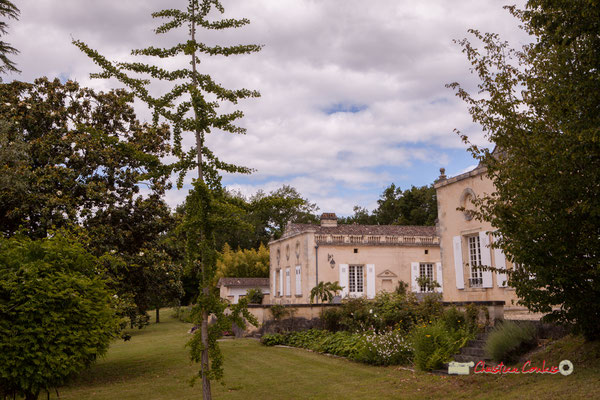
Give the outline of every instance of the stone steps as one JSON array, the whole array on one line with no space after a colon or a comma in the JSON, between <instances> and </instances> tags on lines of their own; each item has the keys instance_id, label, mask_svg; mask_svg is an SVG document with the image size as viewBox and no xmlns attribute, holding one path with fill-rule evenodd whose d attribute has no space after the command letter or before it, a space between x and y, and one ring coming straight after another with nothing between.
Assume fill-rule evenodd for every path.
<instances>
[{"instance_id":1,"label":"stone steps","mask_svg":"<svg viewBox=\"0 0 600 400\"><path fill-rule=\"evenodd\" d=\"M483 332L478 334L476 338L467 342L467 343L457 354L453 356L453 361L460 362L465 362L467 363L472 361L475 366L479 361L484 361L486 365L494 366L494 364L489 357L486 357L484 348L487 337L491 329L489 326ZM442 369L432 371L432 373L439 375L448 375L448 363L446 363ZM472 373L473 368L470 368L470 372Z\"/></svg>"}]
</instances>

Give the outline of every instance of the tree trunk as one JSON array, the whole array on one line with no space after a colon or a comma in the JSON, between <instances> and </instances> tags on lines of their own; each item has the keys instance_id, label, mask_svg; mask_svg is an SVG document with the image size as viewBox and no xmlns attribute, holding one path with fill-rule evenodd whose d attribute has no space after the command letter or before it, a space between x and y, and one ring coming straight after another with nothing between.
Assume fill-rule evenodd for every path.
<instances>
[{"instance_id":1,"label":"tree trunk","mask_svg":"<svg viewBox=\"0 0 600 400\"><path fill-rule=\"evenodd\" d=\"M25 394L25 400L36 400L38 399L38 395L39 393L28 392L26 393Z\"/></svg>"},{"instance_id":2,"label":"tree trunk","mask_svg":"<svg viewBox=\"0 0 600 400\"><path fill-rule=\"evenodd\" d=\"M160 310L158 306L156 309L156 321L154 322L159 323L160 321L160 317L159 312Z\"/></svg>"}]
</instances>

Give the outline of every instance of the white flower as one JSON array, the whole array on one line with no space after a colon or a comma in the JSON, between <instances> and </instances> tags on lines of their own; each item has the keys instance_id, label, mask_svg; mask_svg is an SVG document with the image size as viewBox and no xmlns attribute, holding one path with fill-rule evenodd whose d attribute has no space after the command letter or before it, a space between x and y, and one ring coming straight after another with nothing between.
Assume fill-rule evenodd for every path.
<instances>
[{"instance_id":1,"label":"white flower","mask_svg":"<svg viewBox=\"0 0 600 400\"><path fill-rule=\"evenodd\" d=\"M111 254L115 254L116 252L115 248L114 250L113 248L110 252Z\"/></svg>"},{"instance_id":2,"label":"white flower","mask_svg":"<svg viewBox=\"0 0 600 400\"><path fill-rule=\"evenodd\" d=\"M144 256L144 252L141 251L141 253L140 251L138 255L140 256Z\"/></svg>"}]
</instances>

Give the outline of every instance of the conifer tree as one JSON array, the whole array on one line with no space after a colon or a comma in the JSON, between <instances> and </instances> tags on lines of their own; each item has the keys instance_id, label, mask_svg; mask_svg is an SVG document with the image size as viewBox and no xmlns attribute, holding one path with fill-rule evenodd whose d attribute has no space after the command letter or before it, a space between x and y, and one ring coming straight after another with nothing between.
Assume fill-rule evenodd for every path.
<instances>
[{"instance_id":1,"label":"conifer tree","mask_svg":"<svg viewBox=\"0 0 600 400\"><path fill-rule=\"evenodd\" d=\"M19 51L8 43L0 39L0 74L3 74L7 72L20 72L13 61L8 58L9 53L15 55L19 53ZM17 20L21 11L9 0L0 0L0 17L6 17ZM4 21L0 21L0 37L6 35L7 33L8 24ZM2 82L1 77L0 82Z\"/></svg>"},{"instance_id":2,"label":"conifer tree","mask_svg":"<svg viewBox=\"0 0 600 400\"><path fill-rule=\"evenodd\" d=\"M125 85L152 110L154 125L166 121L172 128L174 154L180 158L174 169L179 171L178 188L182 187L184 177L189 170L196 169L198 174L194 187L186 202L186 214L182 227L187 238L186 261L197 268L201 287L195 311L200 327L200 335L195 335L190 344L193 360L201 363L199 375L202 379L204 399L211 399L210 380L222 378L222 359L216 341L222 331L233 322L243 327L242 315L252 322L256 320L244 309L245 301L232 307L232 313L226 317L224 313L225 307L215 290L216 256L214 237L215 227L229 210L220 183L219 171L249 173L249 169L221 161L205 144L206 135L216 130L244 135L245 129L233 123L244 115L240 110L218 114L218 107L224 102L237 104L238 100L260 96L258 92L246 89L230 90L217 83L212 77L199 71L200 56L227 56L254 53L261 49L261 45L210 46L196 40L197 29L218 30L241 27L249 23L248 19L214 18L215 14L224 14L224 8L219 0L188 0L186 9L167 9L153 13L152 17L167 21L154 30L156 34L163 34L181 28L188 28L186 40L170 48L149 47L131 51L134 56L155 57L160 60L182 57L189 57L189 67L172 70L168 70L160 66L160 62L155 65L138 62L112 62L78 39L72 42L102 68L102 72L91 75L97 78L115 78ZM160 96L154 96L149 89L151 84L157 80L171 82L171 90ZM187 151L181 142L184 134L194 134L195 146ZM209 327L207 317L212 314L217 315L217 322Z\"/></svg>"}]
</instances>

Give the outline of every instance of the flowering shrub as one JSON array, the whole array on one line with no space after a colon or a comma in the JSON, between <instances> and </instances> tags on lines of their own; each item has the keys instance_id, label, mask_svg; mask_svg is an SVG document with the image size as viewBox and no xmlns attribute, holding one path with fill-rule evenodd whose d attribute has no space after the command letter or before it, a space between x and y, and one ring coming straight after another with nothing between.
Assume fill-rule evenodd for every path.
<instances>
[{"instance_id":1,"label":"flowering shrub","mask_svg":"<svg viewBox=\"0 0 600 400\"><path fill-rule=\"evenodd\" d=\"M412 352L410 345L397 330L379 334L374 331L360 334L342 331L333 333L325 330L311 330L299 332L290 332L283 334L276 334L264 335L260 341L267 346L284 345L309 349L318 352L331 354L348 358L360 362L377 365L405 364L409 362Z\"/></svg>"},{"instance_id":2,"label":"flowering shrub","mask_svg":"<svg viewBox=\"0 0 600 400\"><path fill-rule=\"evenodd\" d=\"M377 365L393 365L408 364L412 358L413 350L409 340L407 340L402 332L396 330L382 333L379 334L375 332L366 333L362 335L363 345L355 360L362 362Z\"/></svg>"}]
</instances>

